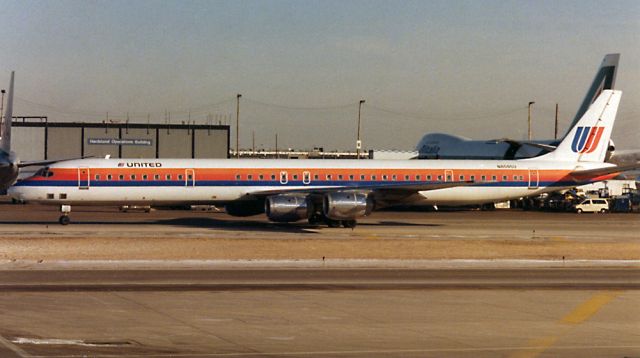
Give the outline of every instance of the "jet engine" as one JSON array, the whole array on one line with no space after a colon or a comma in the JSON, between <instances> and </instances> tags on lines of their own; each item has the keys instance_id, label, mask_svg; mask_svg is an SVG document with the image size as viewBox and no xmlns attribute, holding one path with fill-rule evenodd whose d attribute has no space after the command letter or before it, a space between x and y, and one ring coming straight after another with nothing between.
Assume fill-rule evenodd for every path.
<instances>
[{"instance_id":1,"label":"jet engine","mask_svg":"<svg viewBox=\"0 0 640 358\"><path fill-rule=\"evenodd\" d=\"M255 200L257 201L237 201L229 203L225 205L225 209L227 213L232 216L243 217L251 216L263 213L264 211L264 205L262 201Z\"/></svg>"},{"instance_id":2,"label":"jet engine","mask_svg":"<svg viewBox=\"0 0 640 358\"><path fill-rule=\"evenodd\" d=\"M364 193L345 191L335 192L325 194L323 202L323 213L325 217L334 220L352 220L356 218L369 215L373 209L373 200L368 195Z\"/></svg>"},{"instance_id":3,"label":"jet engine","mask_svg":"<svg viewBox=\"0 0 640 358\"><path fill-rule=\"evenodd\" d=\"M267 197L265 201L265 211L267 216L271 221L278 222L292 222L309 218L313 211L313 206L310 200L308 200L306 195L286 194L281 194Z\"/></svg>"}]
</instances>

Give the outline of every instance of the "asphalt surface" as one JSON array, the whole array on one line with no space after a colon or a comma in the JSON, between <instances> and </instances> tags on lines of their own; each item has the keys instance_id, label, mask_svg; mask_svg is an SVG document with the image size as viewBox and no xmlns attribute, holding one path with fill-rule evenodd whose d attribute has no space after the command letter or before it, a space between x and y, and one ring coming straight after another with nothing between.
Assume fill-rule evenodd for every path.
<instances>
[{"instance_id":1,"label":"asphalt surface","mask_svg":"<svg viewBox=\"0 0 640 358\"><path fill-rule=\"evenodd\" d=\"M4 205L0 205L0 357L487 357L640 357L640 247L637 234L640 230L638 214L587 215L514 211L412 212L378 212L360 221L356 230L319 227L301 223L288 225L268 223L264 217L234 218L215 212L165 211L122 213L112 208L74 208L72 225L58 226L56 208L34 205Z\"/></svg>"},{"instance_id":2,"label":"asphalt surface","mask_svg":"<svg viewBox=\"0 0 640 358\"><path fill-rule=\"evenodd\" d=\"M419 270L258 270L169 271L165 270L9 271L0 273L0 309L2 313L0 332L0 354L4 357L114 357L449 357L604 357L631 357L640 355L640 272L636 269Z\"/></svg>"}]
</instances>

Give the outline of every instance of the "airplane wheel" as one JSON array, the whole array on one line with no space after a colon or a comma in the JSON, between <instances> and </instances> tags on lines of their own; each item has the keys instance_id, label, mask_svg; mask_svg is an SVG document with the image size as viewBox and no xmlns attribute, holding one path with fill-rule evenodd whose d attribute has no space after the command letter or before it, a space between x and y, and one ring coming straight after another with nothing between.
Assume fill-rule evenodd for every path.
<instances>
[{"instance_id":1,"label":"airplane wheel","mask_svg":"<svg viewBox=\"0 0 640 358\"><path fill-rule=\"evenodd\" d=\"M355 220L344 220L343 222L343 226L346 228L352 228L352 229L356 227L357 223L357 221Z\"/></svg>"},{"instance_id":2,"label":"airplane wheel","mask_svg":"<svg viewBox=\"0 0 640 358\"><path fill-rule=\"evenodd\" d=\"M327 225L332 228L337 228L341 226L341 221L337 220L327 219Z\"/></svg>"},{"instance_id":3,"label":"airplane wheel","mask_svg":"<svg viewBox=\"0 0 640 358\"><path fill-rule=\"evenodd\" d=\"M69 216L65 215L64 215L59 218L59 223L62 225L68 225L70 222L70 220Z\"/></svg>"}]
</instances>

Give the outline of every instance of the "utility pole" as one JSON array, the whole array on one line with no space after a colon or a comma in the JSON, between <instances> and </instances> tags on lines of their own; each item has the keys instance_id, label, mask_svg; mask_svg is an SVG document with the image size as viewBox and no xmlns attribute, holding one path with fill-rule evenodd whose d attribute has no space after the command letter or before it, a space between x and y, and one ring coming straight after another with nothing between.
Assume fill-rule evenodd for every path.
<instances>
[{"instance_id":1,"label":"utility pole","mask_svg":"<svg viewBox=\"0 0 640 358\"><path fill-rule=\"evenodd\" d=\"M558 103L556 103L555 118L554 135L554 139L558 140L557 139L558 131L558 123L559 111L559 107Z\"/></svg>"},{"instance_id":2,"label":"utility pole","mask_svg":"<svg viewBox=\"0 0 640 358\"><path fill-rule=\"evenodd\" d=\"M359 101L358 115L357 134L356 151L357 149L357 159L360 159L360 153L362 145L361 138L360 140L361 122L361 108L365 101L364 99L363 99Z\"/></svg>"},{"instance_id":3,"label":"utility pole","mask_svg":"<svg viewBox=\"0 0 640 358\"><path fill-rule=\"evenodd\" d=\"M531 113L532 105L536 103L532 101L528 103L528 140L531 141L532 139L532 135L531 118Z\"/></svg>"},{"instance_id":4,"label":"utility pole","mask_svg":"<svg viewBox=\"0 0 640 358\"><path fill-rule=\"evenodd\" d=\"M236 157L238 158L240 157L239 148L239 119L240 103L240 99L242 96L241 94L237 94L237 99L236 118Z\"/></svg>"},{"instance_id":5,"label":"utility pole","mask_svg":"<svg viewBox=\"0 0 640 358\"><path fill-rule=\"evenodd\" d=\"M5 89L1 89L3 90L0 90L2 99L1 98L0 107L0 120L3 124L4 122L3 114L4 102L4 96L6 92ZM3 133L0 133L0 137L2 134Z\"/></svg>"}]
</instances>

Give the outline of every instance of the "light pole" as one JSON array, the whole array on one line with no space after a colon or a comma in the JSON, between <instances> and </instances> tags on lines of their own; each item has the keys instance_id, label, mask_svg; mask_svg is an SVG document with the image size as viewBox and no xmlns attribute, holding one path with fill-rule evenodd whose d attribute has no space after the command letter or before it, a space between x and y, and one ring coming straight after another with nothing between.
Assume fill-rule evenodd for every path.
<instances>
[{"instance_id":1,"label":"light pole","mask_svg":"<svg viewBox=\"0 0 640 358\"><path fill-rule=\"evenodd\" d=\"M361 122L361 108L365 101L364 99L363 99L359 101L358 115L357 136L356 148L357 150L357 159L360 159L360 153L362 145L361 138L360 140Z\"/></svg>"},{"instance_id":2,"label":"light pole","mask_svg":"<svg viewBox=\"0 0 640 358\"><path fill-rule=\"evenodd\" d=\"M532 101L528 103L528 140L530 141L532 140L532 136L531 119L531 113L532 105L536 103Z\"/></svg>"},{"instance_id":3,"label":"light pole","mask_svg":"<svg viewBox=\"0 0 640 358\"><path fill-rule=\"evenodd\" d=\"M237 94L237 109L236 113L237 117L236 126L236 157L238 158L240 157L239 148L239 115L240 99L242 96L241 94Z\"/></svg>"},{"instance_id":4,"label":"light pole","mask_svg":"<svg viewBox=\"0 0 640 358\"><path fill-rule=\"evenodd\" d=\"M3 90L0 90L2 99L1 98L0 107L0 122L4 123L3 115L4 97L5 93L6 93L5 89L1 89ZM0 133L0 137L2 134L3 133Z\"/></svg>"}]
</instances>

